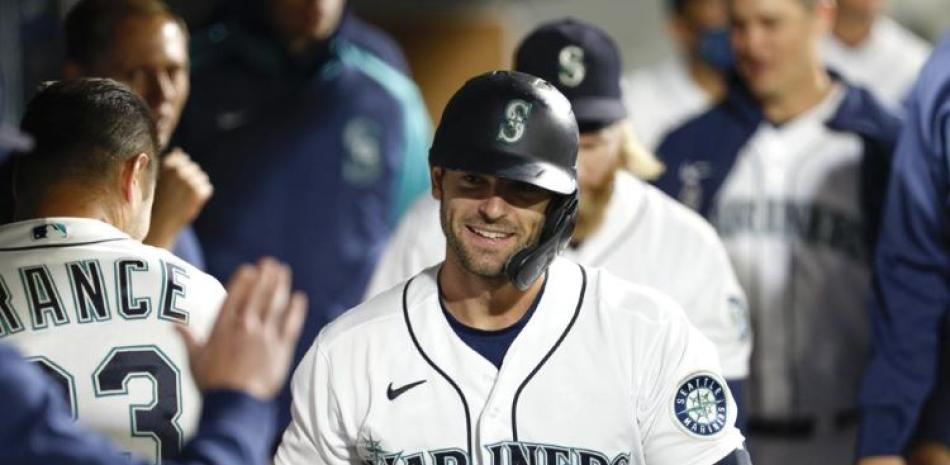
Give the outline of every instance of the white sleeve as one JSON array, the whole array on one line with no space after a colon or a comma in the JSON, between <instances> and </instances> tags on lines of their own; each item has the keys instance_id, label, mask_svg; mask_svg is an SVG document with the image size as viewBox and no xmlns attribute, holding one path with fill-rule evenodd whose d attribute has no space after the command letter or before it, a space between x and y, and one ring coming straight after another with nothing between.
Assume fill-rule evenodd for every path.
<instances>
[{"instance_id":1,"label":"white sleeve","mask_svg":"<svg viewBox=\"0 0 950 465\"><path fill-rule=\"evenodd\" d=\"M339 465L351 463L341 421L341 413L332 384L330 361L326 355L319 347L319 338L299 364L291 383L292 403L292 420L284 434L274 459L275 465Z\"/></svg>"},{"instance_id":2,"label":"white sleeve","mask_svg":"<svg viewBox=\"0 0 950 465\"><path fill-rule=\"evenodd\" d=\"M752 342L747 302L725 250L719 239L714 236L708 239L703 255L693 260L695 267L689 272L696 273L690 281L694 284L694 292L689 293L688 301L683 303L691 321L714 345L719 355L723 374L726 378L732 380L748 377Z\"/></svg>"},{"instance_id":3,"label":"white sleeve","mask_svg":"<svg viewBox=\"0 0 950 465\"><path fill-rule=\"evenodd\" d=\"M644 368L639 390L638 415L646 462L652 465L712 465L743 445L743 437L735 426L736 404L721 373L714 346L695 328L691 325L679 309L674 308L670 319L662 325L649 342L651 349L640 362Z\"/></svg>"}]
</instances>

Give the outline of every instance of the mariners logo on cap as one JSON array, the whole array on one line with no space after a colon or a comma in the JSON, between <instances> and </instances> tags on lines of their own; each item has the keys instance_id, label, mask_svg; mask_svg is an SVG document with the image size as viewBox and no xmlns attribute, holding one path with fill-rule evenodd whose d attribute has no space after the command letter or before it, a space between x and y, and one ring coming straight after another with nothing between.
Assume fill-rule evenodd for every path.
<instances>
[{"instance_id":1,"label":"mariners logo on cap","mask_svg":"<svg viewBox=\"0 0 950 465\"><path fill-rule=\"evenodd\" d=\"M724 384L717 376L710 373L699 373L691 375L681 383L674 398L673 413L678 424L689 434L700 437L710 437L724 430L727 424L727 409L728 403Z\"/></svg>"},{"instance_id":2,"label":"mariners logo on cap","mask_svg":"<svg viewBox=\"0 0 950 465\"><path fill-rule=\"evenodd\" d=\"M531 110L532 105L522 100L517 99L509 102L505 109L505 118L501 123L497 137L500 140L509 143L514 143L520 140L524 134L526 126L526 122Z\"/></svg>"},{"instance_id":3,"label":"mariners logo on cap","mask_svg":"<svg viewBox=\"0 0 950 465\"><path fill-rule=\"evenodd\" d=\"M560 69L558 75L559 80L564 86L571 87L575 87L582 83L586 75L586 68L584 64L584 50L575 45L570 45L563 48L560 52L558 57Z\"/></svg>"}]
</instances>

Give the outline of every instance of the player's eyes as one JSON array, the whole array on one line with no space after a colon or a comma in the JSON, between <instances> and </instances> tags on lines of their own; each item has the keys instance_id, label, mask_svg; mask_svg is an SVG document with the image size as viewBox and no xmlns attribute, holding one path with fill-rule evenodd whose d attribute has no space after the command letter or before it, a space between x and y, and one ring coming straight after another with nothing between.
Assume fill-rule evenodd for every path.
<instances>
[{"instance_id":1,"label":"player's eyes","mask_svg":"<svg viewBox=\"0 0 950 465\"><path fill-rule=\"evenodd\" d=\"M484 179L480 176L472 174L464 174L461 179L463 183L469 186L476 186L480 185L484 183Z\"/></svg>"}]
</instances>

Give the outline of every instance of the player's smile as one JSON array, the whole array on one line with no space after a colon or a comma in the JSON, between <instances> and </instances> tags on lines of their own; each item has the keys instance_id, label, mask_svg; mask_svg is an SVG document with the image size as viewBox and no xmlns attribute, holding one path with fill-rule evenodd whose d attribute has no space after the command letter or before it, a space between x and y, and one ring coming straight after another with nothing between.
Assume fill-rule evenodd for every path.
<instances>
[{"instance_id":1,"label":"player's smile","mask_svg":"<svg viewBox=\"0 0 950 465\"><path fill-rule=\"evenodd\" d=\"M437 177L436 186L442 193L442 213L443 229L450 247L457 255L463 267L478 275L495 277L500 275L510 257L537 239L549 196L547 192L525 184L496 177L456 171L446 171Z\"/></svg>"},{"instance_id":2,"label":"player's smile","mask_svg":"<svg viewBox=\"0 0 950 465\"><path fill-rule=\"evenodd\" d=\"M495 245L508 242L508 239L514 238L516 234L514 232L500 231L496 229L489 229L466 224L465 228L477 242L487 242L488 244Z\"/></svg>"}]
</instances>

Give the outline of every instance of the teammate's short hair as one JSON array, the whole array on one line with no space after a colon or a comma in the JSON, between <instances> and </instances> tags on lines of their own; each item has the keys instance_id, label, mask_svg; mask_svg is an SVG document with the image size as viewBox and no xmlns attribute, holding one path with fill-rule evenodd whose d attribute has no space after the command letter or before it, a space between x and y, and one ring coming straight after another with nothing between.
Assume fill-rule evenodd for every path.
<instances>
[{"instance_id":1,"label":"teammate's short hair","mask_svg":"<svg viewBox=\"0 0 950 465\"><path fill-rule=\"evenodd\" d=\"M23 131L33 136L35 144L32 152L18 157L15 170L14 189L16 194L18 210L33 208L49 186L65 181L96 187L117 173L122 163L142 152L153 157L147 168L153 180L157 173L156 155L160 147L157 129L145 102L127 86L111 79L95 78L83 78L44 84L39 91L28 103L21 125Z\"/></svg>"},{"instance_id":2,"label":"teammate's short hair","mask_svg":"<svg viewBox=\"0 0 950 465\"><path fill-rule=\"evenodd\" d=\"M178 23L184 33L187 34L187 27L183 19L172 11L163 0L81 0L70 10L65 19L66 56L67 60L74 62L85 68L92 68L99 59L110 50L115 39L115 30L120 21L129 16L143 16L164 15Z\"/></svg>"}]
</instances>

